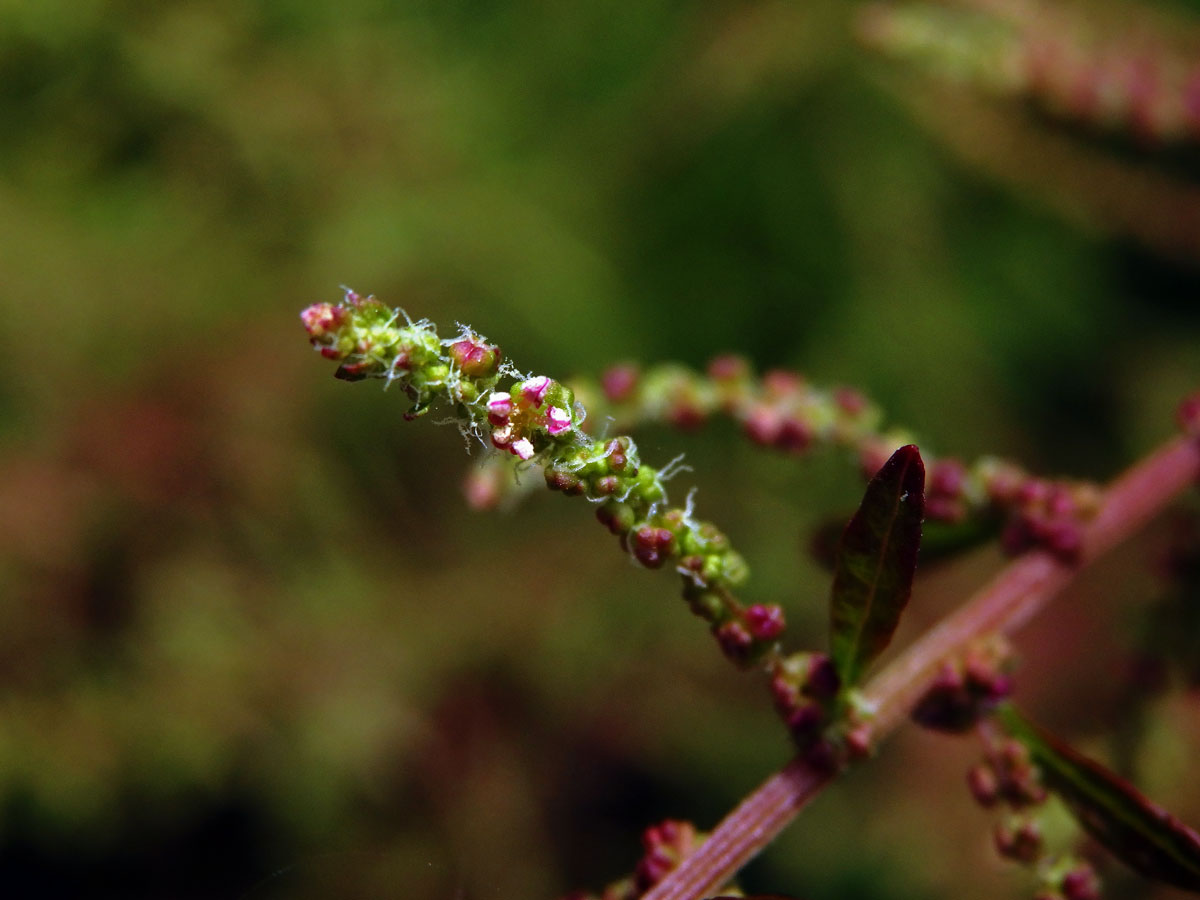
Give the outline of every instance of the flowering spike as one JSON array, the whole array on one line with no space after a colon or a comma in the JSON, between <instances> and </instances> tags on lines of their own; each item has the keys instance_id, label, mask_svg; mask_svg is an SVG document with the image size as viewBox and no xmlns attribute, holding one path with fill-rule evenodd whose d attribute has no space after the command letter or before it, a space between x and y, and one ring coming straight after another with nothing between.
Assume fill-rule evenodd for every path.
<instances>
[{"instance_id":1,"label":"flowering spike","mask_svg":"<svg viewBox=\"0 0 1200 900\"><path fill-rule=\"evenodd\" d=\"M506 454L513 464L532 463L542 466L547 486L568 495L582 495L601 503L596 515L644 567L661 568L670 563L686 573L685 590L718 595L746 578L746 562L730 548L728 539L713 525L694 519L690 501L685 509L668 509L665 481L682 468L659 470L641 463L635 442L626 435L597 441L580 429L587 412L569 387L545 375L521 375L495 345L465 327L456 338L442 341L428 321L413 322L406 314L348 290L341 304L315 303L300 315L314 349L340 364L336 374L343 380L383 379L402 390L414 402L405 419L418 418L437 405L453 410L450 421ZM699 414L711 406L710 392L693 389L678 366L649 386L651 395L675 397L675 413L682 417L691 408ZM752 607L751 619L740 626L756 647L771 642L782 628L782 613L775 607ZM612 397L637 394L638 371L628 366L607 379ZM475 484L469 496L476 505L494 505L501 489L491 477ZM504 376L517 380L501 385Z\"/></svg>"}]
</instances>

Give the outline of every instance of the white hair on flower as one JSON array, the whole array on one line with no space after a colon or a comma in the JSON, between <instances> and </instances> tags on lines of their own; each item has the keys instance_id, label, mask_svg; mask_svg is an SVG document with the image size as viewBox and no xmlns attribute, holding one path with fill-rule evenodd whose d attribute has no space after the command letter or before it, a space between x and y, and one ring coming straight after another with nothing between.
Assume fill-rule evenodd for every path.
<instances>
[{"instance_id":1,"label":"white hair on flower","mask_svg":"<svg viewBox=\"0 0 1200 900\"><path fill-rule=\"evenodd\" d=\"M489 343L486 337L478 333L469 326L457 321L455 323L459 330L455 337L440 339L441 346L450 346L461 341L469 341L474 342Z\"/></svg>"},{"instance_id":2,"label":"white hair on flower","mask_svg":"<svg viewBox=\"0 0 1200 900\"><path fill-rule=\"evenodd\" d=\"M696 532L699 528L699 523L695 520L693 516L695 508L695 497L698 490L696 487L692 487L689 491L686 498L681 522L691 530Z\"/></svg>"},{"instance_id":3,"label":"white hair on flower","mask_svg":"<svg viewBox=\"0 0 1200 900\"><path fill-rule=\"evenodd\" d=\"M707 584L700 572L689 568L681 564L676 566L676 572L690 579L693 585L700 588L705 588Z\"/></svg>"},{"instance_id":4,"label":"white hair on flower","mask_svg":"<svg viewBox=\"0 0 1200 900\"><path fill-rule=\"evenodd\" d=\"M484 448L488 450L488 445L475 422L469 420L465 423L462 419L455 417L447 417L442 419L432 420L432 424L439 426L454 425L464 440L464 446L469 456L471 451L471 437L477 439Z\"/></svg>"},{"instance_id":5,"label":"white hair on flower","mask_svg":"<svg viewBox=\"0 0 1200 900\"><path fill-rule=\"evenodd\" d=\"M657 473L657 479L661 482L665 482L670 480L682 472L689 472L693 471L692 467L683 463L685 455L681 453L663 466Z\"/></svg>"},{"instance_id":6,"label":"white hair on flower","mask_svg":"<svg viewBox=\"0 0 1200 900\"><path fill-rule=\"evenodd\" d=\"M501 363L498 369L499 374L506 375L520 382L526 381L532 376L516 368L509 360L505 359Z\"/></svg>"}]
</instances>

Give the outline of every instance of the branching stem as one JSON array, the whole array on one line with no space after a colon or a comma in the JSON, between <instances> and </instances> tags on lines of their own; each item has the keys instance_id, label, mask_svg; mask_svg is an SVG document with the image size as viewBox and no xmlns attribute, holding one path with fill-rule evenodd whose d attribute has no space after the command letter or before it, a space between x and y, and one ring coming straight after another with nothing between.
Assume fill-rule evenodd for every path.
<instances>
[{"instance_id":1,"label":"branching stem","mask_svg":"<svg viewBox=\"0 0 1200 900\"><path fill-rule=\"evenodd\" d=\"M1162 446L1132 467L1110 486L1101 509L1084 530L1082 553L1072 565L1046 552L1032 551L1011 563L961 607L921 637L864 688L866 699L876 709L872 735L878 740L897 728L932 682L943 660L958 654L972 640L997 632L1010 633L1024 624L1071 581L1079 571L1140 529L1175 496L1200 478L1200 440L1181 437ZM696 900L711 895L730 880L738 870L767 846L824 787L832 777L795 759L746 797L717 827L703 845L654 887L642 900Z\"/></svg>"}]
</instances>

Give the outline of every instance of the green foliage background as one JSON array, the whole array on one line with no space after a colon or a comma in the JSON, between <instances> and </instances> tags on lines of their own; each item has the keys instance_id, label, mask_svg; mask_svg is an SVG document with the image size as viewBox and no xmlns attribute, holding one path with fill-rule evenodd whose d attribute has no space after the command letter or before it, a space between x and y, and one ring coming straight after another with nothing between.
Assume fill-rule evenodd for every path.
<instances>
[{"instance_id":1,"label":"green foliage background","mask_svg":"<svg viewBox=\"0 0 1200 900\"><path fill-rule=\"evenodd\" d=\"M911 118L897 96L936 87L902 79L851 40L852 6L839 2L437 0L408 2L0 0L0 892L12 897L548 897L615 878L634 864L640 827L669 816L709 825L788 755L759 682L732 673L676 597L674 579L633 569L580 503L540 495L512 514L468 514L456 489L467 461L454 431L401 421L402 398L336 382L306 346L296 313L347 284L440 323L470 322L522 366L565 378L621 359L702 361L722 350L864 388L938 453L1014 455L1036 470L1106 478L1170 431L1172 406L1200 372L1195 260L1165 257L1089 215L1088 199L975 171ZM1024 888L987 853L988 817L971 806L959 778L975 751L956 742L909 733L826 797L747 876L746 885L814 898L1010 897ZM803 554L808 528L852 507L861 485L847 461L824 455L799 463L750 450L725 426L694 437L648 432L643 454L660 463L687 448L702 512L729 531L755 568L748 597L784 602L797 641L822 644L827 580ZM1030 701L1085 737L1112 730L1126 604L1156 590L1136 547L1082 586L1025 644ZM1164 700L1140 766L1149 788L1192 799L1180 815L1200 818L1198 776L1182 763L1200 746L1194 696ZM913 630L959 599L999 562L987 552L931 574L914 598Z\"/></svg>"}]
</instances>

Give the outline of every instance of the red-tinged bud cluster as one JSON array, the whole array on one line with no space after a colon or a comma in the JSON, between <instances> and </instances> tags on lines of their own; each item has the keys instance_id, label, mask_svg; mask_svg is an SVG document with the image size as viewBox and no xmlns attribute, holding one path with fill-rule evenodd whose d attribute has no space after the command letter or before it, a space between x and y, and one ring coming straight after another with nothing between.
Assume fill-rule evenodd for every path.
<instances>
[{"instance_id":1,"label":"red-tinged bud cluster","mask_svg":"<svg viewBox=\"0 0 1200 900\"><path fill-rule=\"evenodd\" d=\"M830 742L826 734L841 685L835 666L828 654L817 652L792 654L775 662L771 669L769 685L776 710L785 723L792 738L802 753L814 753L812 761L819 762L827 757L833 760L842 756Z\"/></svg>"},{"instance_id":2,"label":"red-tinged bud cluster","mask_svg":"<svg viewBox=\"0 0 1200 900\"><path fill-rule=\"evenodd\" d=\"M1100 900L1101 894L1101 882L1094 868L1086 862L1079 862L1069 871L1062 878L1059 888L1065 900Z\"/></svg>"},{"instance_id":3,"label":"red-tinged bud cluster","mask_svg":"<svg viewBox=\"0 0 1200 900\"><path fill-rule=\"evenodd\" d=\"M746 434L757 445L776 449L784 452L798 454L803 452L812 444L814 437L812 427L797 414L789 414L770 404L764 403L751 407L742 423Z\"/></svg>"},{"instance_id":4,"label":"red-tinged bud cluster","mask_svg":"<svg viewBox=\"0 0 1200 900\"><path fill-rule=\"evenodd\" d=\"M754 651L756 647L755 639L743 623L735 619L729 619L714 626L712 630L719 646L726 657L737 665L746 665L753 661Z\"/></svg>"},{"instance_id":5,"label":"red-tinged bud cluster","mask_svg":"<svg viewBox=\"0 0 1200 900\"><path fill-rule=\"evenodd\" d=\"M980 726L979 732L985 743L985 760L968 771L967 783L974 799L987 810L1001 805L1009 810L1007 819L993 829L993 842L998 855L1034 869L1043 886L1036 896L1045 900L1099 900L1099 880L1089 863L1045 849L1040 816L1048 794L1029 748L1019 740L1007 737L990 726Z\"/></svg>"},{"instance_id":6,"label":"red-tinged bud cluster","mask_svg":"<svg viewBox=\"0 0 1200 900\"><path fill-rule=\"evenodd\" d=\"M496 373L502 361L502 355L498 347L477 338L466 338L450 344L448 351L450 357L458 367L462 374L472 378L486 377Z\"/></svg>"},{"instance_id":7,"label":"red-tinged bud cluster","mask_svg":"<svg viewBox=\"0 0 1200 900\"><path fill-rule=\"evenodd\" d=\"M994 771L997 781L999 797L1012 808L1019 809L1043 804L1048 796L1047 790L1042 783L1040 773L1033 761L1027 747L1016 739L1008 739L1000 742L998 746L989 751L987 762Z\"/></svg>"},{"instance_id":8,"label":"red-tinged bud cluster","mask_svg":"<svg viewBox=\"0 0 1200 900\"><path fill-rule=\"evenodd\" d=\"M318 303L310 306L301 313L302 323L313 341L318 341L339 330L345 322L347 317L344 309L329 303Z\"/></svg>"},{"instance_id":9,"label":"red-tinged bud cluster","mask_svg":"<svg viewBox=\"0 0 1200 900\"><path fill-rule=\"evenodd\" d=\"M464 435L487 441L521 461L540 464L548 487L568 495L581 495L600 504L596 514L634 559L647 568L674 567L683 578L687 600L715 626L726 625L724 642L731 656L748 658L773 645L784 627L778 607L755 606L745 615L727 591L747 576L745 560L731 549L728 539L713 524L693 519L691 500L684 509L668 507L665 485L673 465L661 471L641 464L635 442L627 436L598 440L583 432L584 411L568 387L544 375L522 377L502 390L499 377L516 372L495 345L464 327L456 338L442 340L428 320L413 321L401 310L391 310L375 299L348 292L340 304L317 304L302 312L302 322L314 346L340 363L336 376L348 380L381 377L415 401L405 419L421 417L439 404L453 410L448 420L457 424ZM715 389L680 366L663 367L646 379L633 366L620 366L604 377L609 401L644 401L677 425L698 424L715 406ZM511 477L511 458L505 456L510 468L482 467L467 485L469 501L476 506L492 506L513 492L502 487L496 477L503 470Z\"/></svg>"},{"instance_id":10,"label":"red-tinged bud cluster","mask_svg":"<svg viewBox=\"0 0 1200 900\"><path fill-rule=\"evenodd\" d=\"M1102 882L1091 864L1083 860L1068 858L1055 860L1046 872L1042 874L1044 885L1035 895L1034 900L1100 900L1102 893Z\"/></svg>"},{"instance_id":11,"label":"red-tinged bud cluster","mask_svg":"<svg viewBox=\"0 0 1200 900\"><path fill-rule=\"evenodd\" d=\"M685 859L697 851L708 836L698 831L690 822L675 820L666 820L645 830L642 835L643 855L637 864L632 877L625 878L611 884L597 896L583 891L574 891L564 896L559 900L636 900L646 894L660 882ZM741 894L730 886L716 893L723 894Z\"/></svg>"},{"instance_id":12,"label":"red-tinged bud cluster","mask_svg":"<svg viewBox=\"0 0 1200 900\"><path fill-rule=\"evenodd\" d=\"M675 535L670 529L644 524L630 531L628 538L631 551L636 559L647 568L659 568L669 560L675 548Z\"/></svg>"},{"instance_id":13,"label":"red-tinged bud cluster","mask_svg":"<svg viewBox=\"0 0 1200 900\"><path fill-rule=\"evenodd\" d=\"M996 770L990 765L986 763L981 763L968 770L967 777L967 783L972 796L979 805L986 809L990 809L996 806L1000 800L1000 783Z\"/></svg>"},{"instance_id":14,"label":"red-tinged bud cluster","mask_svg":"<svg viewBox=\"0 0 1200 900\"><path fill-rule=\"evenodd\" d=\"M1098 505L1098 496L1094 489L1055 484L1030 477L1018 487L1013 496L1015 514L1002 535L1002 544L1007 552L1016 554L1035 548L1046 549L1064 562L1073 563L1079 560L1083 547L1084 522L1093 514Z\"/></svg>"},{"instance_id":15,"label":"red-tinged bud cluster","mask_svg":"<svg viewBox=\"0 0 1200 900\"><path fill-rule=\"evenodd\" d=\"M604 503L596 509L597 519L603 524L615 535L622 536L629 532L636 522L636 512L627 504L618 502Z\"/></svg>"},{"instance_id":16,"label":"red-tinged bud cluster","mask_svg":"<svg viewBox=\"0 0 1200 900\"><path fill-rule=\"evenodd\" d=\"M696 428L718 411L736 420L749 440L759 446L798 456L818 447L832 445L854 451L865 479L873 477L898 447L913 442L913 436L900 430L881 431L879 410L858 391L844 387L820 391L797 373L774 369L757 378L746 360L729 354L713 358L703 376L673 363L644 370L628 363L612 367L601 378L602 393L612 405L606 416L627 427L646 420L665 422L684 429ZM1011 520L1004 542L1013 554L1041 546L1067 560L1077 560L1082 549L1084 524L1097 509L1097 490L1090 486L1037 480L1017 466L987 457L968 465L952 457L939 460L926 456L928 477L925 510L928 520L961 525L973 515L1009 512ZM1050 489L1059 496L1044 499L1043 490Z\"/></svg>"},{"instance_id":17,"label":"red-tinged bud cluster","mask_svg":"<svg viewBox=\"0 0 1200 900\"><path fill-rule=\"evenodd\" d=\"M925 512L929 519L952 523L962 522L966 517L968 512L964 494L967 477L967 470L963 463L953 458L938 460L931 465L926 485Z\"/></svg>"},{"instance_id":18,"label":"red-tinged bud cluster","mask_svg":"<svg viewBox=\"0 0 1200 900\"><path fill-rule=\"evenodd\" d=\"M301 312L302 323L309 335L310 343L326 358L339 362L335 377L347 381L358 381L368 378L385 378L398 385L417 404L405 417L412 418L423 415L431 403L443 398L453 402L470 401L477 395L478 387L464 378L450 378L450 358L442 354L442 346L432 326L427 323L400 322L402 313L390 309L373 297L363 297L349 290L340 304L317 303Z\"/></svg>"},{"instance_id":19,"label":"red-tinged bud cluster","mask_svg":"<svg viewBox=\"0 0 1200 900\"><path fill-rule=\"evenodd\" d=\"M773 604L768 605L756 604L747 608L744 613L744 617L747 629L754 639L761 642L768 642L776 640L782 635L786 625L784 615L780 606Z\"/></svg>"},{"instance_id":20,"label":"red-tinged bud cluster","mask_svg":"<svg viewBox=\"0 0 1200 900\"><path fill-rule=\"evenodd\" d=\"M729 561L718 555L707 560L702 556L694 554L683 557L678 568L684 576L684 596L693 612L710 623L712 633L725 656L737 666L746 667L759 662L767 653L776 649L786 626L782 609L776 605L757 604L743 608L720 591L705 586L705 577L718 584L728 575L721 572L720 565ZM715 574L710 571L706 573L706 569L716 569Z\"/></svg>"},{"instance_id":21,"label":"red-tinged bud cluster","mask_svg":"<svg viewBox=\"0 0 1200 900\"><path fill-rule=\"evenodd\" d=\"M1040 826L1035 820L1025 819L1011 824L1007 823L997 825L993 833L994 845L998 853L1005 858L1028 865L1037 861L1042 856L1043 839Z\"/></svg>"},{"instance_id":22,"label":"red-tinged bud cluster","mask_svg":"<svg viewBox=\"0 0 1200 900\"><path fill-rule=\"evenodd\" d=\"M913 710L912 717L917 723L933 730L959 734L970 729L1012 691L1012 679L1008 672L1011 664L1011 655L1006 643L997 639L971 645L961 659L945 662L933 683Z\"/></svg>"},{"instance_id":23,"label":"red-tinged bud cluster","mask_svg":"<svg viewBox=\"0 0 1200 900\"><path fill-rule=\"evenodd\" d=\"M918 65L989 94L1001 94L1033 104L1050 116L1108 133L1121 132L1140 143L1179 142L1194 144L1200 137L1200 73L1187 41L1182 41L1145 14L1137 28L1130 29L1128 19L1115 17L1110 10L1059 4L976 5L954 9L917 3L880 3L868 5L860 20L860 35L873 49Z\"/></svg>"},{"instance_id":24,"label":"red-tinged bud cluster","mask_svg":"<svg viewBox=\"0 0 1200 900\"><path fill-rule=\"evenodd\" d=\"M686 430L700 426L717 410L738 419L749 438L759 445L797 454L822 441L854 446L871 432L878 412L858 393L842 389L831 393L818 390L795 373L774 369L756 380L747 362L738 356L724 355L711 360L705 377L674 364L643 371L626 364L613 367L600 379L604 395L619 408L613 412L623 420L656 419Z\"/></svg>"},{"instance_id":25,"label":"red-tinged bud cluster","mask_svg":"<svg viewBox=\"0 0 1200 900\"><path fill-rule=\"evenodd\" d=\"M684 821L668 820L643 831L642 840L644 853L635 870L634 880L638 896L648 891L659 882L702 844L705 836L699 833L691 823Z\"/></svg>"}]
</instances>

